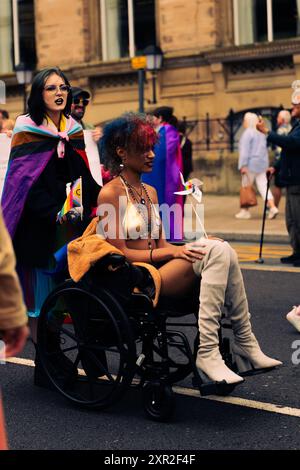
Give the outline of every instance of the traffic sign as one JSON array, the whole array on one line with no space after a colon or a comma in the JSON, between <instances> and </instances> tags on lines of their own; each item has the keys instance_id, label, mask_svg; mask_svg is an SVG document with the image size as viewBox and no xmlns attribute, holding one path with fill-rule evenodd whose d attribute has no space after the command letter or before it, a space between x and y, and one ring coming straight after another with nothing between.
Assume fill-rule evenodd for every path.
<instances>
[{"instance_id":1,"label":"traffic sign","mask_svg":"<svg viewBox=\"0 0 300 470\"><path fill-rule=\"evenodd\" d=\"M135 70L141 69L145 69L146 67L146 56L138 56L131 58L131 62L132 68L137 69Z\"/></svg>"}]
</instances>

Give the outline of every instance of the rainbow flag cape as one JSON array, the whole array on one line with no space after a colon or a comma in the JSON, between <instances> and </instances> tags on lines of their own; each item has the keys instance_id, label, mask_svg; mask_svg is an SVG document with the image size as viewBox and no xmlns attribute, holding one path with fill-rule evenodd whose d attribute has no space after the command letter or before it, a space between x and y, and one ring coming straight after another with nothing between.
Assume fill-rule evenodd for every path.
<instances>
[{"instance_id":1,"label":"rainbow flag cape","mask_svg":"<svg viewBox=\"0 0 300 470\"><path fill-rule=\"evenodd\" d=\"M46 118L41 126L37 126L28 115L22 115L17 118L12 138L11 151L9 163L2 195L2 204L3 214L9 232L12 238L13 238L24 208L28 193L31 187L37 180L56 150L62 151L61 146L61 139L66 140L72 148L75 154L84 160L85 164L89 168L88 160L85 151L82 126L71 117L67 118L65 124L65 131L59 132ZM22 191L16 191L16 188L22 188Z\"/></svg>"},{"instance_id":2,"label":"rainbow flag cape","mask_svg":"<svg viewBox=\"0 0 300 470\"><path fill-rule=\"evenodd\" d=\"M66 191L67 195L66 201L65 202L61 210L58 215L58 220L61 220L63 216L73 208L76 207L80 207L81 209L81 221L82 219L83 212L82 197L82 178L80 177L74 182L72 186L71 187L71 183L67 183Z\"/></svg>"}]
</instances>

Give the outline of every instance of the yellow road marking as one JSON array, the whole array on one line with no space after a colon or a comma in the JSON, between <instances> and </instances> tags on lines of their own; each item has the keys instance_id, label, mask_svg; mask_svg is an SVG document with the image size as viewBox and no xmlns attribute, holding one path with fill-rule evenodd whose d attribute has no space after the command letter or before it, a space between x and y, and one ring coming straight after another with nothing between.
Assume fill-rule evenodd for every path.
<instances>
[{"instance_id":1,"label":"yellow road marking","mask_svg":"<svg viewBox=\"0 0 300 470\"><path fill-rule=\"evenodd\" d=\"M259 410L264 411L296 417L300 418L300 409L287 406L251 400L239 397L224 397L216 396L212 395L204 397L200 397L200 391L192 389L178 386L174 386L173 391L178 394L187 396L200 398L212 401L220 402ZM25 366L34 367L34 361L29 359L13 357L8 359L7 357L6 362ZM81 369L79 369L79 375L85 375L84 371Z\"/></svg>"},{"instance_id":2,"label":"yellow road marking","mask_svg":"<svg viewBox=\"0 0 300 470\"><path fill-rule=\"evenodd\" d=\"M251 400L246 399L238 397L223 397L211 395L210 396L202 397L202 399L226 403L235 405L245 407L281 414L287 415L300 418L300 409L287 406L279 405L268 403ZM187 388L179 387L173 387L173 389L176 393L188 396L195 397L199 397L199 392L195 390Z\"/></svg>"},{"instance_id":3,"label":"yellow road marking","mask_svg":"<svg viewBox=\"0 0 300 470\"><path fill-rule=\"evenodd\" d=\"M280 263L280 257L290 255L292 250L289 245L276 245L266 244L263 246L262 257L266 262L263 264L253 263L259 258L259 243L255 244L249 244L232 242L231 245L237 253L240 264L242 269L257 270L265 270L277 272L300 272L300 269L295 267L292 265L284 265ZM271 260L271 265L267 262Z\"/></svg>"}]
</instances>

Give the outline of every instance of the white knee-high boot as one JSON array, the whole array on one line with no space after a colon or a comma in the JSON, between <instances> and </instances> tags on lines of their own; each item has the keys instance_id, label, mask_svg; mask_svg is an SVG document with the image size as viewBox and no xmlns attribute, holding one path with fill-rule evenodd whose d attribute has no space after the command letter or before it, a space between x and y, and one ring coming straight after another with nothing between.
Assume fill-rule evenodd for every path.
<instances>
[{"instance_id":1,"label":"white knee-high boot","mask_svg":"<svg viewBox=\"0 0 300 470\"><path fill-rule=\"evenodd\" d=\"M225 298L225 293L230 263L229 253L222 242L214 240L203 240L204 248L206 254L203 260L195 262L193 266L196 274L201 276L199 319L200 342L197 357L196 364L199 369L205 373L210 380L220 382L224 380L229 384L237 384L243 382L243 378L236 374L228 368L223 360L219 350L219 340L218 331L220 327L220 321Z\"/></svg>"},{"instance_id":2,"label":"white knee-high boot","mask_svg":"<svg viewBox=\"0 0 300 470\"><path fill-rule=\"evenodd\" d=\"M263 353L252 331L247 299L243 280L236 253L225 241L228 250L230 261L228 279L228 283L225 296L225 304L228 310L234 333L234 341L232 349L241 365L244 362L244 366L243 370L247 370L251 368L257 369L270 368L281 365L283 363L267 356ZM248 362L239 361L239 357L247 360Z\"/></svg>"}]
</instances>

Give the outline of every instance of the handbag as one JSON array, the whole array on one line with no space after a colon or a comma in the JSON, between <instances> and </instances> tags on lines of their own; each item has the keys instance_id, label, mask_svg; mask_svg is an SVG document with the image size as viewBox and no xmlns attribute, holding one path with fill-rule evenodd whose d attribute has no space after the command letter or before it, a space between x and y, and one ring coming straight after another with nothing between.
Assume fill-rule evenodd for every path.
<instances>
[{"instance_id":1,"label":"handbag","mask_svg":"<svg viewBox=\"0 0 300 470\"><path fill-rule=\"evenodd\" d=\"M248 175L247 174L247 178L243 178L242 183L240 190L240 207L243 208L247 208L255 206L259 203L257 203L256 193L251 183L250 182Z\"/></svg>"}]
</instances>

